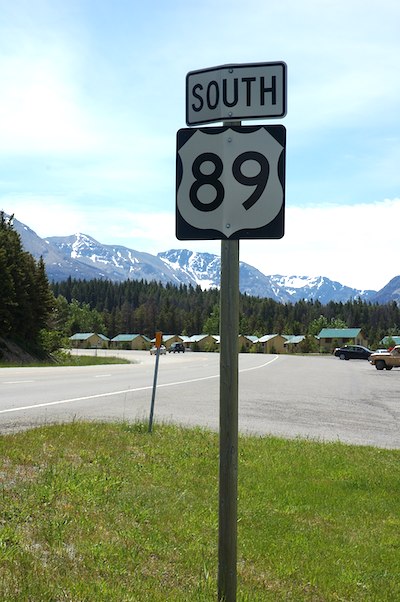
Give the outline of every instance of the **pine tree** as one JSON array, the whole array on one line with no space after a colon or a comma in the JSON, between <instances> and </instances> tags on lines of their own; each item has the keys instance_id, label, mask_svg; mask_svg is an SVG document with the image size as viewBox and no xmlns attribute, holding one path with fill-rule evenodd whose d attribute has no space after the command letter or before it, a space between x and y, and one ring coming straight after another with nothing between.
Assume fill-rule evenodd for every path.
<instances>
[{"instance_id":1,"label":"pine tree","mask_svg":"<svg viewBox=\"0 0 400 602\"><path fill-rule=\"evenodd\" d=\"M49 285L45 271L43 259L36 262L31 254L24 251L19 234L13 228L13 216L7 217L4 212L0 212L0 329L3 336L33 345L38 345L40 330L47 325L54 303L54 297Z\"/></svg>"},{"instance_id":2,"label":"pine tree","mask_svg":"<svg viewBox=\"0 0 400 602\"><path fill-rule=\"evenodd\" d=\"M44 264L43 257L40 257L35 270L34 281L35 288L32 301L34 307L37 329L39 330L47 327L48 325L49 318L55 307L55 298L50 288Z\"/></svg>"},{"instance_id":3,"label":"pine tree","mask_svg":"<svg viewBox=\"0 0 400 602\"><path fill-rule=\"evenodd\" d=\"M2 336L7 337L13 330L15 314L17 310L18 302L16 287L16 277L20 275L17 266L18 256L22 251L21 245L18 235L13 231L12 224L13 216L7 217L2 210L0 213L0 280L1 284L0 289L0 329Z\"/></svg>"},{"instance_id":4,"label":"pine tree","mask_svg":"<svg viewBox=\"0 0 400 602\"><path fill-rule=\"evenodd\" d=\"M11 329L13 310L16 304L14 284L8 259L6 249L1 246L3 242L1 230L0 232L0 310L0 331L3 336L7 335Z\"/></svg>"}]
</instances>

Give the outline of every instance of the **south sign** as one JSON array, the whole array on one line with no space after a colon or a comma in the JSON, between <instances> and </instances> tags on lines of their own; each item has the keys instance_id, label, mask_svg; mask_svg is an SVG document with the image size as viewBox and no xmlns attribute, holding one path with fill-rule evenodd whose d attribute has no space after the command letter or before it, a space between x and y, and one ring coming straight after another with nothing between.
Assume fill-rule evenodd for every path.
<instances>
[{"instance_id":1,"label":"south sign","mask_svg":"<svg viewBox=\"0 0 400 602\"><path fill-rule=\"evenodd\" d=\"M186 123L190 126L222 121L285 117L287 109L286 105L287 71L285 62L275 62L273 63L233 64L201 70L189 72L186 77Z\"/></svg>"}]
</instances>

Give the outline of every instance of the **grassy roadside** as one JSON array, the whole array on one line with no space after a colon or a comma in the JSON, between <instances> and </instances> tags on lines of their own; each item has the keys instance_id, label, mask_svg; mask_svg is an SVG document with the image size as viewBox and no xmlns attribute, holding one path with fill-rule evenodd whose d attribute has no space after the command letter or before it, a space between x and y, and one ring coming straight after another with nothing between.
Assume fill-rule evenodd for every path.
<instances>
[{"instance_id":1,"label":"grassy roadside","mask_svg":"<svg viewBox=\"0 0 400 602\"><path fill-rule=\"evenodd\" d=\"M75 366L84 366L112 364L126 364L133 363L124 358L117 357L93 356L60 354L55 357L53 361L40 361L28 363L26 362L14 362L10 363L0 362L0 368L11 367L32 367Z\"/></svg>"},{"instance_id":2,"label":"grassy roadside","mask_svg":"<svg viewBox=\"0 0 400 602\"><path fill-rule=\"evenodd\" d=\"M159 425L150 436L145 425L77 423L53 426L0 437L0 599L10 602L36 601L103 602L164 602L211 601L216 599L218 516L218 435L204 430ZM271 600L348 601L392 601L400 599L400 451L296 440L242 437L240 441L238 552L238 602Z\"/></svg>"}]
</instances>

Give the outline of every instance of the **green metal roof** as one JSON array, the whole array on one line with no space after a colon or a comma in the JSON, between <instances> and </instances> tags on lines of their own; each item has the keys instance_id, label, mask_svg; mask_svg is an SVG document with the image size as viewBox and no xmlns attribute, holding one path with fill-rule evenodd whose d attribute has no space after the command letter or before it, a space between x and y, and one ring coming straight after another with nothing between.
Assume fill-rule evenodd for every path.
<instances>
[{"instance_id":1,"label":"green metal roof","mask_svg":"<svg viewBox=\"0 0 400 602\"><path fill-rule=\"evenodd\" d=\"M92 336L96 334L94 333L76 333L70 337L68 338L71 340L86 340Z\"/></svg>"},{"instance_id":2,"label":"green metal roof","mask_svg":"<svg viewBox=\"0 0 400 602\"><path fill-rule=\"evenodd\" d=\"M120 334L111 339L112 342L130 342L137 338L137 337L141 337L146 340L149 341L150 339L144 335L136 334Z\"/></svg>"},{"instance_id":3,"label":"green metal roof","mask_svg":"<svg viewBox=\"0 0 400 602\"><path fill-rule=\"evenodd\" d=\"M329 328L325 328L320 331L318 338L347 338L349 339L357 337L361 333L361 328L351 328L341 329Z\"/></svg>"},{"instance_id":4,"label":"green metal roof","mask_svg":"<svg viewBox=\"0 0 400 602\"><path fill-rule=\"evenodd\" d=\"M400 336L395 335L393 336L390 335L386 336L379 342L385 345L390 341L393 340L397 346L398 345L400 344Z\"/></svg>"},{"instance_id":5,"label":"green metal roof","mask_svg":"<svg viewBox=\"0 0 400 602\"><path fill-rule=\"evenodd\" d=\"M284 344L284 346L291 344L297 344L301 342L305 339L305 335L292 335Z\"/></svg>"},{"instance_id":6,"label":"green metal roof","mask_svg":"<svg viewBox=\"0 0 400 602\"><path fill-rule=\"evenodd\" d=\"M269 335L265 335L259 338L258 341L260 343L264 343L269 341L276 337L281 336L283 335L273 334L267 334Z\"/></svg>"},{"instance_id":7,"label":"green metal roof","mask_svg":"<svg viewBox=\"0 0 400 602\"><path fill-rule=\"evenodd\" d=\"M254 344L255 343L258 341L258 337L254 335L249 335L239 334L239 338L241 336L247 339L252 343Z\"/></svg>"},{"instance_id":8,"label":"green metal roof","mask_svg":"<svg viewBox=\"0 0 400 602\"><path fill-rule=\"evenodd\" d=\"M209 336L214 336L212 335L203 334L200 334L196 335L192 335L189 340L191 342L199 342L203 340L203 339L208 337Z\"/></svg>"},{"instance_id":9,"label":"green metal roof","mask_svg":"<svg viewBox=\"0 0 400 602\"><path fill-rule=\"evenodd\" d=\"M79 340L83 341L88 339L93 336L97 336L103 340L107 341L109 340L105 335L91 332L93 333L76 333L68 338L70 339L68 340Z\"/></svg>"}]
</instances>

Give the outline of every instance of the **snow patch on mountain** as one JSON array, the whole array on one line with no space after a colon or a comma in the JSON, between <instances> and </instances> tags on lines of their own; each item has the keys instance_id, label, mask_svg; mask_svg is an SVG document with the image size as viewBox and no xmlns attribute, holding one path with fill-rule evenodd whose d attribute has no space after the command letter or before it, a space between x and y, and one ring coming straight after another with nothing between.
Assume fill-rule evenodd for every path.
<instances>
[{"instance_id":1,"label":"snow patch on mountain","mask_svg":"<svg viewBox=\"0 0 400 602\"><path fill-rule=\"evenodd\" d=\"M311 286L320 285L320 278L315 277L295 276L278 276L280 286L283 286L287 288L297 289Z\"/></svg>"},{"instance_id":2,"label":"snow patch on mountain","mask_svg":"<svg viewBox=\"0 0 400 602\"><path fill-rule=\"evenodd\" d=\"M157 254L162 261L178 274L184 273L190 278L193 284L199 286L204 290L219 287L220 257L204 253L199 253L186 250L174 250L176 249Z\"/></svg>"}]
</instances>

